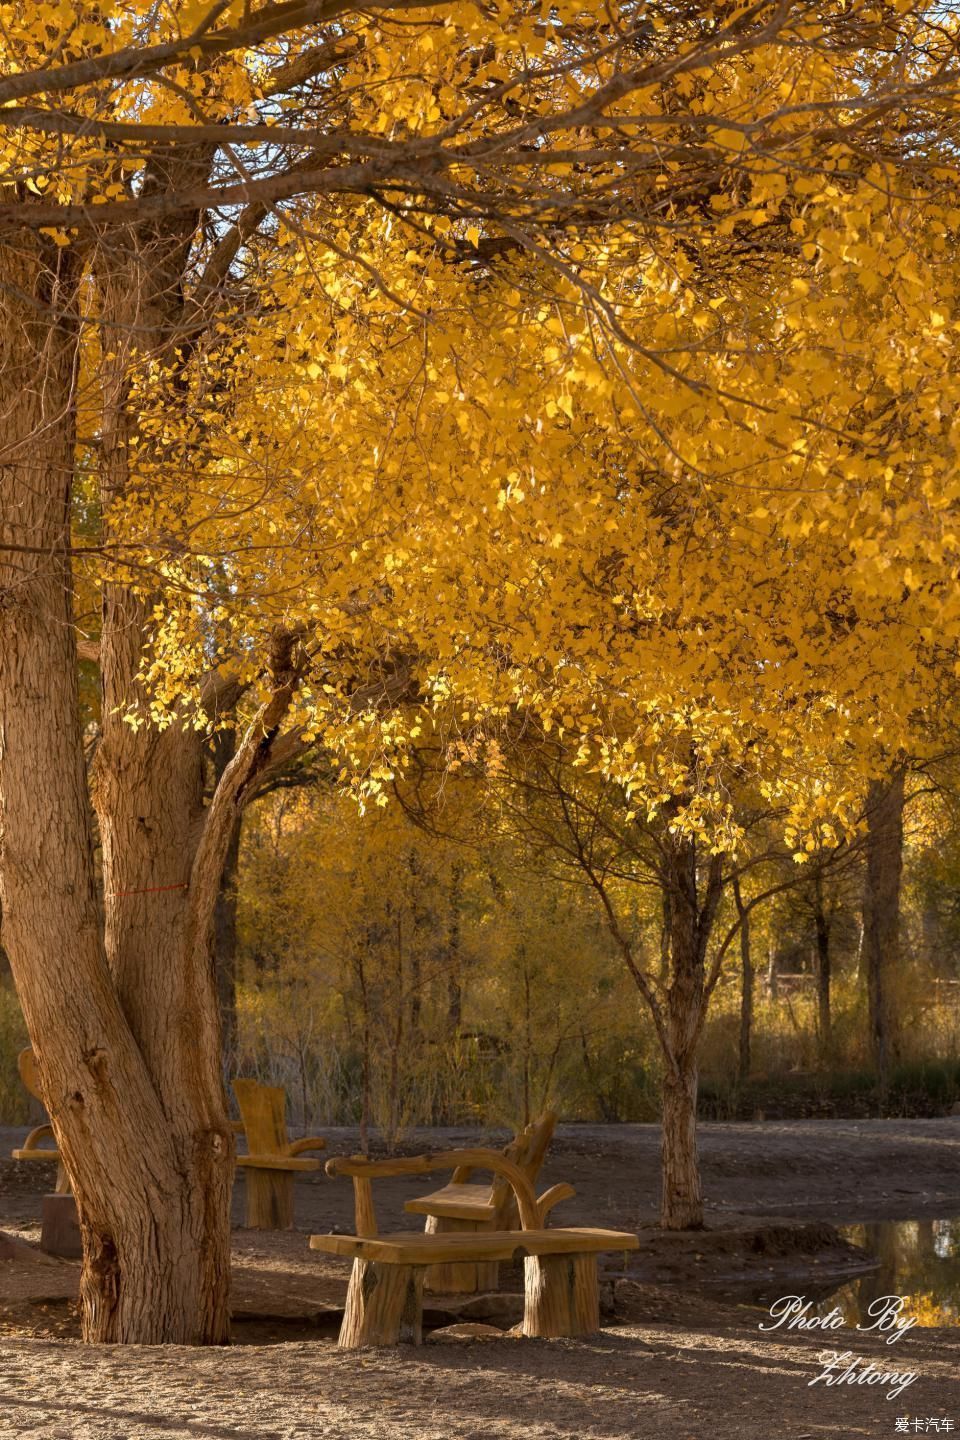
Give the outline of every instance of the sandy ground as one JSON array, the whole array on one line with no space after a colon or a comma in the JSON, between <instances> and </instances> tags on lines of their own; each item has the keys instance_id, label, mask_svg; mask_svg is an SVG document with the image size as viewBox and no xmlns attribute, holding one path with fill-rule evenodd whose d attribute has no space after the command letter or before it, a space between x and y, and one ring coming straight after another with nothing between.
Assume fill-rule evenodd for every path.
<instances>
[{"instance_id":1,"label":"sandy ground","mask_svg":"<svg viewBox=\"0 0 960 1440\"><path fill-rule=\"evenodd\" d=\"M848 1328L828 1334L758 1330L765 1313L731 1301L753 1274L786 1293L812 1294L852 1259L823 1222L960 1215L960 1118L934 1121L795 1122L703 1126L701 1149L710 1228L697 1237L662 1237L654 1230L657 1134L654 1127L561 1127L542 1177L543 1186L565 1178L578 1188L555 1221L640 1229L643 1245L625 1281L610 1271L604 1289L607 1329L587 1341L536 1342L507 1337L455 1341L434 1330L422 1349L340 1354L333 1345L347 1276L345 1264L308 1253L306 1233L351 1226L351 1186L320 1175L297 1185L297 1229L284 1235L235 1231L236 1345L226 1350L86 1348L78 1343L73 1305L78 1267L67 1262L26 1266L0 1261L0 1435L101 1440L138 1440L142 1437L321 1437L363 1440L486 1440L490 1437L676 1437L680 1440L756 1440L893 1435L905 1417L912 1433L942 1433L945 1419L960 1433L960 1330L913 1330L894 1345ZM43 1171L0 1162L0 1227L35 1239L39 1193L50 1184ZM895 1384L809 1384L824 1369L819 1355L849 1350L861 1375L867 1366L918 1375L897 1399L883 1398ZM518 1315L519 1297L506 1296L485 1313L436 1301L430 1324L482 1318L505 1330ZM376 1187L382 1229L403 1228L402 1199L423 1191L423 1182L394 1181ZM475 1131L430 1131L408 1136L409 1152L477 1139ZM356 1150L355 1131L327 1131L332 1154ZM0 1131L0 1155L7 1155L19 1132ZM234 1219L242 1224L243 1187L237 1184Z\"/></svg>"},{"instance_id":2,"label":"sandy ground","mask_svg":"<svg viewBox=\"0 0 960 1440\"><path fill-rule=\"evenodd\" d=\"M823 1343L802 1338L776 1342L749 1329L646 1324L606 1330L595 1340L542 1342L510 1340L347 1354L319 1342L212 1352L120 1349L95 1351L73 1344L10 1340L2 1349L0 1433L19 1436L138 1440L142 1437L195 1437L199 1440L268 1440L321 1436L328 1440L393 1440L490 1440L494 1437L607 1437L611 1440L708 1440L761 1440L893 1435L897 1417L952 1417L960 1425L959 1346L955 1337L927 1337L921 1359L909 1337L896 1348L858 1342L858 1355L892 1364L881 1349L902 1349L897 1364L923 1373L899 1400L886 1401L875 1385L810 1386Z\"/></svg>"}]
</instances>

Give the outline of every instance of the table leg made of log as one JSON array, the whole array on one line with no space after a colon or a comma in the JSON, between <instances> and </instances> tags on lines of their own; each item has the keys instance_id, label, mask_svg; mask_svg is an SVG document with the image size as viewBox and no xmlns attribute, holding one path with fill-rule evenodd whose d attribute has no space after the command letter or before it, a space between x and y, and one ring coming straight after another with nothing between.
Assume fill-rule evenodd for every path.
<instances>
[{"instance_id":1,"label":"table leg made of log","mask_svg":"<svg viewBox=\"0 0 960 1440\"><path fill-rule=\"evenodd\" d=\"M424 1281L427 1266L384 1264L356 1258L353 1263L338 1346L347 1349L395 1345L399 1343L422 1344L422 1312Z\"/></svg>"},{"instance_id":2,"label":"table leg made of log","mask_svg":"<svg viewBox=\"0 0 960 1440\"><path fill-rule=\"evenodd\" d=\"M497 1261L439 1263L428 1267L424 1288L430 1293L448 1295L495 1291L499 1283L499 1265ZM425 1228L426 1233L475 1232L492 1229L491 1223L428 1215Z\"/></svg>"},{"instance_id":3,"label":"table leg made of log","mask_svg":"<svg viewBox=\"0 0 960 1440\"><path fill-rule=\"evenodd\" d=\"M41 1229L40 1248L48 1254L65 1258L82 1258L82 1240L75 1197L69 1191L45 1195L41 1202Z\"/></svg>"},{"instance_id":4,"label":"table leg made of log","mask_svg":"<svg viewBox=\"0 0 960 1440\"><path fill-rule=\"evenodd\" d=\"M598 1261L595 1253L527 1256L524 1261L525 1290L522 1332L525 1336L545 1338L573 1337L597 1333L600 1328Z\"/></svg>"},{"instance_id":5,"label":"table leg made of log","mask_svg":"<svg viewBox=\"0 0 960 1440\"><path fill-rule=\"evenodd\" d=\"M245 1223L248 1228L271 1229L292 1229L294 1216L294 1176L290 1171L245 1167L246 1207Z\"/></svg>"}]
</instances>

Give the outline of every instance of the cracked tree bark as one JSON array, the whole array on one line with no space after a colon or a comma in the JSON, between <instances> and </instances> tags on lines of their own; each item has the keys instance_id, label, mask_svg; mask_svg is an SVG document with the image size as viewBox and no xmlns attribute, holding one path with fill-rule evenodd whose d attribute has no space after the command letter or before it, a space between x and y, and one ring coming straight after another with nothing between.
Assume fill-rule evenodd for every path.
<instances>
[{"instance_id":1,"label":"cracked tree bark","mask_svg":"<svg viewBox=\"0 0 960 1440\"><path fill-rule=\"evenodd\" d=\"M104 725L95 767L94 794L103 848L103 906L98 891L78 696L70 548L78 331L74 309L76 274L72 254L38 238L0 248L0 836L0 901L3 937L36 1056L43 1097L77 1198L85 1252L81 1288L84 1335L88 1340L145 1343L219 1343L228 1339L229 1213L234 1154L220 1066L220 1033L212 955L214 916L222 871L245 799L265 764L297 679L288 668L245 736L207 809L202 808L200 737L179 727L131 729L122 718L137 691L147 602L119 582L106 585L100 648ZM126 399L119 370L101 446L106 505L126 483ZM144 302L144 273L126 291Z\"/></svg>"},{"instance_id":2,"label":"cracked tree bark","mask_svg":"<svg viewBox=\"0 0 960 1440\"><path fill-rule=\"evenodd\" d=\"M78 696L69 540L78 333L74 317L74 260L39 240L3 249L0 390L2 481L0 585L0 872L4 940L35 1052L43 1095L77 1198L85 1250L81 1286L85 1335L91 1340L219 1340L227 1337L227 1304L222 1245L207 1250L220 1227L217 1210L228 1191L233 1141L220 1111L190 1094L198 1060L187 1061L193 1019L185 1013L168 926L159 926L151 978L163 973L179 999L164 1006L159 1026L144 1024L155 983L139 991L136 928L153 924L145 902L115 904L105 932L97 889ZM117 885L116 866L109 866L109 884Z\"/></svg>"}]
</instances>

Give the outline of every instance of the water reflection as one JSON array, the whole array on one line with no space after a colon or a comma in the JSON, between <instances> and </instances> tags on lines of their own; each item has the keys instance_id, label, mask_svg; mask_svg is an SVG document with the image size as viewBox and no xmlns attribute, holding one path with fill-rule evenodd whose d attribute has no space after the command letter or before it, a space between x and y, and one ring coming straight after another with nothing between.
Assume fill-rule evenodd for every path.
<instances>
[{"instance_id":1,"label":"water reflection","mask_svg":"<svg viewBox=\"0 0 960 1440\"><path fill-rule=\"evenodd\" d=\"M869 1251L879 1262L878 1268L832 1292L817 1302L818 1313L826 1314L832 1306L841 1311L847 1324L869 1323L868 1307L882 1295L899 1295L907 1299L903 1315L913 1317L920 1326L955 1326L960 1316L960 1218L895 1222L885 1221L838 1227L845 1239Z\"/></svg>"}]
</instances>

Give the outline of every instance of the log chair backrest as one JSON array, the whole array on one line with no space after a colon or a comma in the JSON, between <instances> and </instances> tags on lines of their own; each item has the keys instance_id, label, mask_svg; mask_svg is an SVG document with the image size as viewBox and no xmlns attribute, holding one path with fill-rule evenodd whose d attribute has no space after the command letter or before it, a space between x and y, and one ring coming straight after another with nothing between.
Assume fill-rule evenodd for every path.
<instances>
[{"instance_id":1,"label":"log chair backrest","mask_svg":"<svg viewBox=\"0 0 960 1440\"><path fill-rule=\"evenodd\" d=\"M549 1109L518 1133L502 1152L504 1157L520 1168L533 1186L543 1162L557 1123L557 1114ZM512 1189L502 1176L496 1176L491 1188L491 1198L496 1211L490 1226L496 1229L519 1229L519 1214ZM454 1183L468 1183L473 1172L470 1167L459 1167L452 1177Z\"/></svg>"},{"instance_id":2,"label":"log chair backrest","mask_svg":"<svg viewBox=\"0 0 960 1440\"><path fill-rule=\"evenodd\" d=\"M231 1083L240 1111L250 1155L284 1153L288 1145L286 1121L286 1096L283 1088L264 1085L256 1081L248 1079L236 1079Z\"/></svg>"},{"instance_id":3,"label":"log chair backrest","mask_svg":"<svg viewBox=\"0 0 960 1440\"><path fill-rule=\"evenodd\" d=\"M40 1091L35 1058L31 1047L27 1047L18 1054L18 1068L21 1080L24 1086L33 1097L42 1102L43 1098Z\"/></svg>"},{"instance_id":4,"label":"log chair backrest","mask_svg":"<svg viewBox=\"0 0 960 1440\"><path fill-rule=\"evenodd\" d=\"M503 1151L504 1156L519 1167L534 1187L557 1123L557 1117L554 1111L546 1111L523 1129ZM519 1216L513 1191L503 1177L495 1177L492 1189L492 1198L496 1208L492 1228L499 1230L519 1228Z\"/></svg>"}]
</instances>

